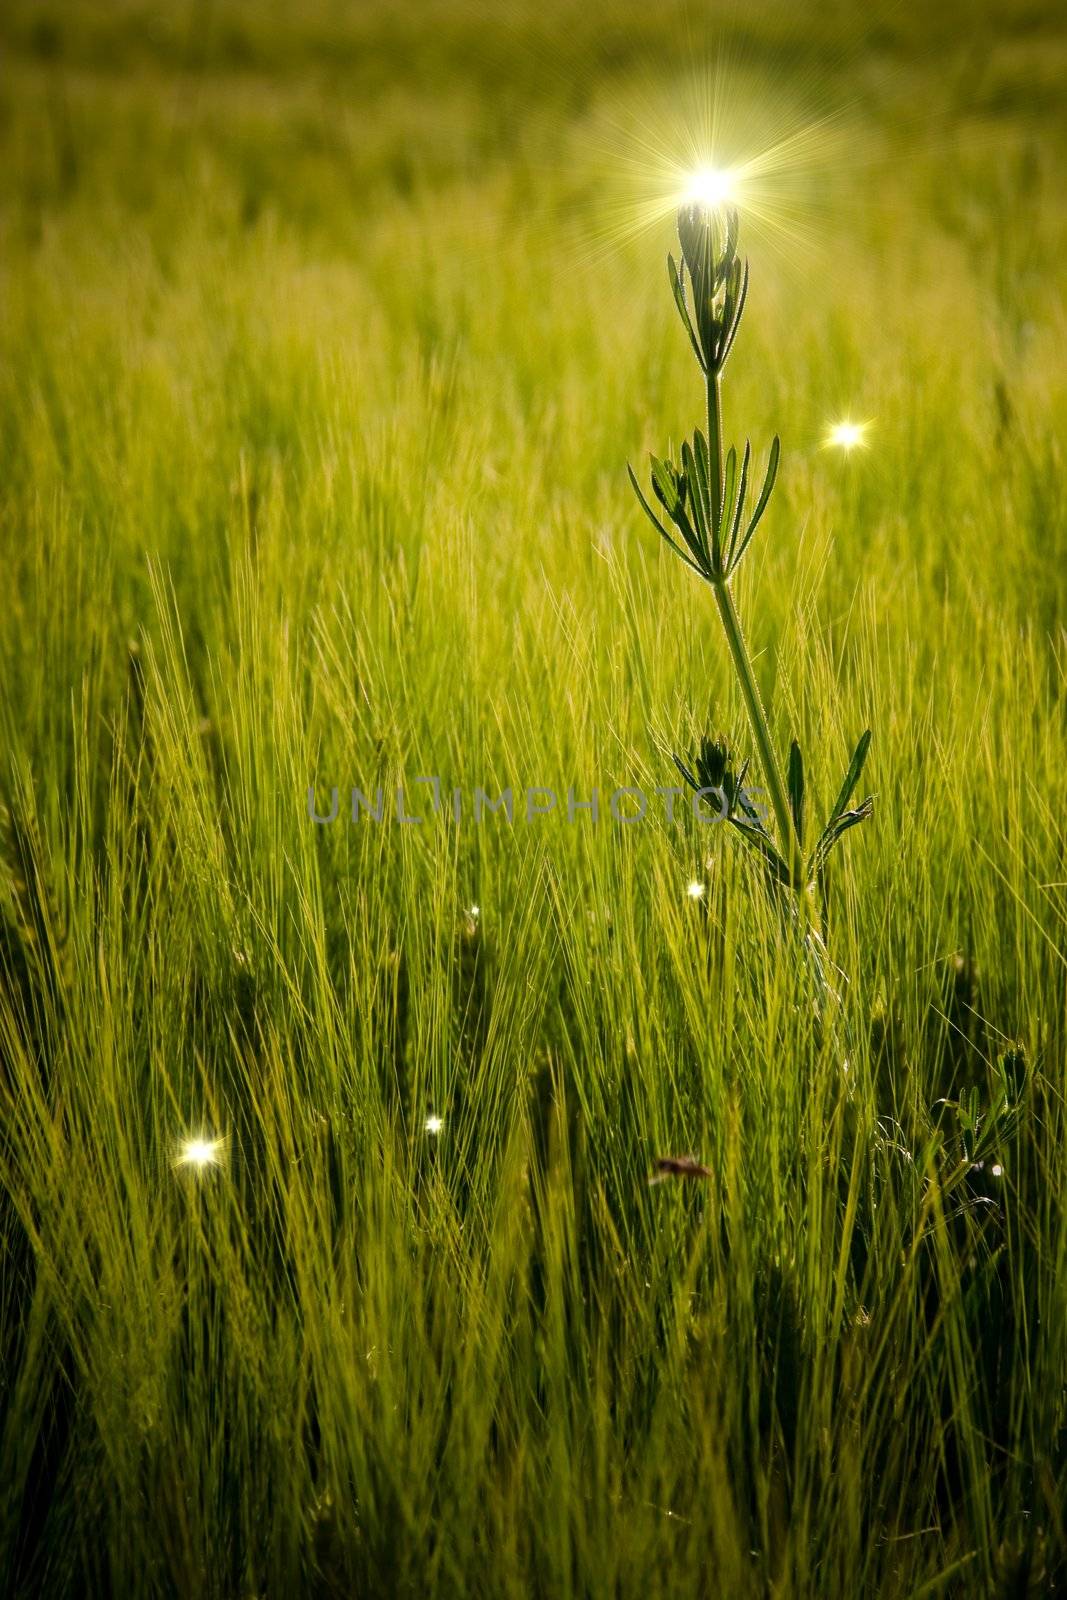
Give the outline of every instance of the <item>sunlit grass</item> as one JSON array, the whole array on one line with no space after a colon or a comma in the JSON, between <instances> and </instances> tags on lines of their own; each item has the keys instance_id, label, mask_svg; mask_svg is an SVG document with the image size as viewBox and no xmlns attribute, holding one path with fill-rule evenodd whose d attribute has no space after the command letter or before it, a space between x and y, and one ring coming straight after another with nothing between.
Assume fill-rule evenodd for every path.
<instances>
[{"instance_id":1,"label":"sunlit grass","mask_svg":"<svg viewBox=\"0 0 1067 1600\"><path fill-rule=\"evenodd\" d=\"M569 253L589 137L655 71L666 102L690 46L681 12L632 7L610 47L551 79L542 62L594 28L588 8L464 20L458 9L276 18L227 0L206 28L71 3L48 32L33 7L8 9L0 181L0 523L7 603L0 638L0 1483L4 1595L295 1595L889 1597L1061 1591L1066 1263L1064 615L1061 136L1041 117L1039 16L972 74L970 12L881 19L887 54L839 66L827 15L747 8L734 56L745 92L830 71L874 157L834 165L835 208L814 265L746 234L760 279L729 401L754 437L783 436L780 478L738 600L777 740L846 751L868 723L879 820L827 878L825 917L844 986L848 1071L816 1039L758 876L713 823L654 795L695 723L744 743L745 720L699 585L656 548L624 481L625 459L690 425L690 357L661 280L671 221L618 245L609 271L591 275ZM451 786L558 785L552 816L454 825ZM395 822L395 787L439 774L443 812L417 827ZM846 458L820 448L828 423L875 415L869 449ZM623 784L650 794L647 823L613 824L606 797ZM350 787L386 793L386 821L348 820ZM308 822L308 783L343 794L336 825ZM566 821L567 787L603 806Z\"/></svg>"}]
</instances>

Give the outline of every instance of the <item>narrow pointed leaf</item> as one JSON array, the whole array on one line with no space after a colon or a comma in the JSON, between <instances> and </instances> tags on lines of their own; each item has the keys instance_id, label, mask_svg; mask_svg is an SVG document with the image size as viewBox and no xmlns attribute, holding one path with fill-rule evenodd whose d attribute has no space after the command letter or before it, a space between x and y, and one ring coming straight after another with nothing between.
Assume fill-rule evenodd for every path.
<instances>
[{"instance_id":1,"label":"narrow pointed leaf","mask_svg":"<svg viewBox=\"0 0 1067 1600\"><path fill-rule=\"evenodd\" d=\"M736 479L737 462L736 449L730 445L726 455L723 473L723 488L722 497L719 508L718 524L721 531L727 505L732 507L734 502L733 496Z\"/></svg>"},{"instance_id":2,"label":"narrow pointed leaf","mask_svg":"<svg viewBox=\"0 0 1067 1600\"><path fill-rule=\"evenodd\" d=\"M701 541L701 548L704 559L710 566L709 537L712 519L710 512L710 497L707 491L707 444L698 428L693 436L693 450L688 450L688 445L683 446L683 457L689 477L689 498L693 503L693 515ZM704 445L704 458L701 459L701 445Z\"/></svg>"},{"instance_id":3,"label":"narrow pointed leaf","mask_svg":"<svg viewBox=\"0 0 1067 1600\"><path fill-rule=\"evenodd\" d=\"M750 442L746 440L741 467L739 484L729 537L726 565L727 573L731 570L734 563L733 553L736 545L745 503L751 456Z\"/></svg>"},{"instance_id":4,"label":"narrow pointed leaf","mask_svg":"<svg viewBox=\"0 0 1067 1600\"><path fill-rule=\"evenodd\" d=\"M679 485L676 473L670 463L662 460L654 455L650 455L650 463L652 486L668 515L673 519L680 505Z\"/></svg>"},{"instance_id":5,"label":"narrow pointed leaf","mask_svg":"<svg viewBox=\"0 0 1067 1600\"><path fill-rule=\"evenodd\" d=\"M698 471L692 450L687 441L682 444L682 463L686 481L690 489L689 497L696 539L700 554L704 561L708 561L707 540L707 529L703 501L699 491Z\"/></svg>"},{"instance_id":6,"label":"narrow pointed leaf","mask_svg":"<svg viewBox=\"0 0 1067 1600\"><path fill-rule=\"evenodd\" d=\"M724 365L732 348L738 329L747 298L749 279L749 267L746 259L733 318L725 337L719 363L720 371Z\"/></svg>"},{"instance_id":7,"label":"narrow pointed leaf","mask_svg":"<svg viewBox=\"0 0 1067 1600\"><path fill-rule=\"evenodd\" d=\"M805 782L802 755L798 742L794 739L791 744L788 764L787 783L790 805L799 844L803 845L804 801Z\"/></svg>"},{"instance_id":8,"label":"narrow pointed leaf","mask_svg":"<svg viewBox=\"0 0 1067 1600\"><path fill-rule=\"evenodd\" d=\"M697 359L702 369L706 371L706 366L685 298L683 278L676 266L672 255L668 254L668 269L672 291L679 314L684 324ZM681 273L684 274L684 262Z\"/></svg>"},{"instance_id":9,"label":"narrow pointed leaf","mask_svg":"<svg viewBox=\"0 0 1067 1600\"><path fill-rule=\"evenodd\" d=\"M693 790L697 791L701 786L698 780L691 770L684 764L677 754L673 754L673 758L674 762L680 773Z\"/></svg>"},{"instance_id":10,"label":"narrow pointed leaf","mask_svg":"<svg viewBox=\"0 0 1067 1600\"><path fill-rule=\"evenodd\" d=\"M827 829L842 815L860 778L864 767L872 737L871 729L867 729L861 736L855 749L838 796L828 821Z\"/></svg>"},{"instance_id":11,"label":"narrow pointed leaf","mask_svg":"<svg viewBox=\"0 0 1067 1600\"><path fill-rule=\"evenodd\" d=\"M764 513L776 480L780 458L780 439L776 434L772 443L764 484L746 532L735 554L732 565L736 567L740 561Z\"/></svg>"},{"instance_id":12,"label":"narrow pointed leaf","mask_svg":"<svg viewBox=\"0 0 1067 1600\"><path fill-rule=\"evenodd\" d=\"M697 484L703 499L707 525L714 526L711 503L710 482L710 462L708 444L703 432L698 428L694 434L694 455L696 467Z\"/></svg>"},{"instance_id":13,"label":"narrow pointed leaf","mask_svg":"<svg viewBox=\"0 0 1067 1600\"><path fill-rule=\"evenodd\" d=\"M731 815L728 820L741 835L762 857L779 883L787 884L791 878L785 862L766 834L736 815Z\"/></svg>"},{"instance_id":14,"label":"narrow pointed leaf","mask_svg":"<svg viewBox=\"0 0 1067 1600\"><path fill-rule=\"evenodd\" d=\"M703 578L707 578L708 574L701 566L686 553L667 530L649 504L633 471L632 467L627 463L627 471L636 494L647 516L661 536L682 560Z\"/></svg>"},{"instance_id":15,"label":"narrow pointed leaf","mask_svg":"<svg viewBox=\"0 0 1067 1600\"><path fill-rule=\"evenodd\" d=\"M655 511L650 505L638 481L631 465L627 462L627 469L630 480L636 494L647 516L659 533L670 542L674 542L666 529Z\"/></svg>"},{"instance_id":16,"label":"narrow pointed leaf","mask_svg":"<svg viewBox=\"0 0 1067 1600\"><path fill-rule=\"evenodd\" d=\"M809 871L812 876L821 871L832 848L845 832L870 817L873 811L873 796L869 796L854 809L842 813L831 823L827 825L813 853Z\"/></svg>"}]
</instances>

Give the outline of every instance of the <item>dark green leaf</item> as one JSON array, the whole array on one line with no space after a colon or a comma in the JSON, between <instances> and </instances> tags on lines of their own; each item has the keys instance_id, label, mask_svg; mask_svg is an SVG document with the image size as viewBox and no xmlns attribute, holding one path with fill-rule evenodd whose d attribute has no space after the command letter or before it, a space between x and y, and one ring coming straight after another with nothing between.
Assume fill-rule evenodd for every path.
<instances>
[{"instance_id":1,"label":"dark green leaf","mask_svg":"<svg viewBox=\"0 0 1067 1600\"><path fill-rule=\"evenodd\" d=\"M654 455L650 455L651 480L653 489L664 508L672 519L679 508L680 502L678 476L670 462L662 460Z\"/></svg>"},{"instance_id":2,"label":"dark green leaf","mask_svg":"<svg viewBox=\"0 0 1067 1600\"><path fill-rule=\"evenodd\" d=\"M719 564L719 540L714 518L715 511L710 483L710 461L707 441L701 430L697 429L694 434L694 453L696 472L695 492L700 496L703 515L703 529L704 547L711 571L717 571Z\"/></svg>"},{"instance_id":3,"label":"dark green leaf","mask_svg":"<svg viewBox=\"0 0 1067 1600\"><path fill-rule=\"evenodd\" d=\"M798 742L794 739L791 743L788 766L787 783L790 805L796 830L798 843L803 844L804 820L804 803L805 781L802 754Z\"/></svg>"},{"instance_id":4,"label":"dark green leaf","mask_svg":"<svg viewBox=\"0 0 1067 1600\"><path fill-rule=\"evenodd\" d=\"M854 752L842 786L828 821L827 828L843 813L861 776L867 756L872 736L869 728L861 735Z\"/></svg>"},{"instance_id":5,"label":"dark green leaf","mask_svg":"<svg viewBox=\"0 0 1067 1600\"><path fill-rule=\"evenodd\" d=\"M669 254L667 259L670 282L676 305L689 337L695 355L702 369L706 372L706 364L698 342L684 294L684 261L680 274L673 260L673 256Z\"/></svg>"},{"instance_id":6,"label":"dark green leaf","mask_svg":"<svg viewBox=\"0 0 1067 1600\"><path fill-rule=\"evenodd\" d=\"M707 527L705 519L703 499L699 491L698 471L692 450L687 441L682 444L682 459L685 481L689 488L689 501L692 508L694 531L698 548L703 562L708 563L707 536Z\"/></svg>"},{"instance_id":7,"label":"dark green leaf","mask_svg":"<svg viewBox=\"0 0 1067 1600\"><path fill-rule=\"evenodd\" d=\"M746 261L731 321L729 325L718 362L719 370L723 367L729 355L735 340L747 298L749 279L749 269Z\"/></svg>"},{"instance_id":8,"label":"dark green leaf","mask_svg":"<svg viewBox=\"0 0 1067 1600\"><path fill-rule=\"evenodd\" d=\"M635 492L647 516L662 537L681 559L702 577L707 578L708 574L700 564L684 551L664 526L648 502L633 471L632 466L627 464L628 473Z\"/></svg>"},{"instance_id":9,"label":"dark green leaf","mask_svg":"<svg viewBox=\"0 0 1067 1600\"><path fill-rule=\"evenodd\" d=\"M780 457L780 439L776 434L772 442L764 484L746 532L733 558L731 566L736 567L742 558L745 551L765 510L777 476Z\"/></svg>"},{"instance_id":10,"label":"dark green leaf","mask_svg":"<svg viewBox=\"0 0 1067 1600\"><path fill-rule=\"evenodd\" d=\"M736 482L737 458L735 447L730 446L726 455L723 474L722 493L722 498L719 509L719 529L721 530L728 506L732 507L734 503L734 491Z\"/></svg>"},{"instance_id":11,"label":"dark green leaf","mask_svg":"<svg viewBox=\"0 0 1067 1600\"><path fill-rule=\"evenodd\" d=\"M821 870L829 853L837 841L850 829L868 818L873 812L873 797L867 797L859 806L852 810L841 813L825 828L813 853L809 869L812 877Z\"/></svg>"},{"instance_id":12,"label":"dark green leaf","mask_svg":"<svg viewBox=\"0 0 1067 1600\"><path fill-rule=\"evenodd\" d=\"M694 434L694 455L696 467L697 487L702 496L708 525L714 526L710 485L710 462L708 444L703 432L698 428Z\"/></svg>"},{"instance_id":13,"label":"dark green leaf","mask_svg":"<svg viewBox=\"0 0 1067 1600\"><path fill-rule=\"evenodd\" d=\"M673 754L673 759L679 771L685 780L694 791L699 790L701 786L697 778L684 764L677 754Z\"/></svg>"},{"instance_id":14,"label":"dark green leaf","mask_svg":"<svg viewBox=\"0 0 1067 1600\"><path fill-rule=\"evenodd\" d=\"M747 843L757 850L771 870L776 881L782 884L788 884L790 880L789 869L780 854L763 831L739 816L731 815L728 819L733 827L740 833Z\"/></svg>"},{"instance_id":15,"label":"dark green leaf","mask_svg":"<svg viewBox=\"0 0 1067 1600\"><path fill-rule=\"evenodd\" d=\"M733 554L737 539L745 503L751 455L750 441L746 440L741 466L740 477L728 543L728 552L725 564L728 573L734 564Z\"/></svg>"}]
</instances>

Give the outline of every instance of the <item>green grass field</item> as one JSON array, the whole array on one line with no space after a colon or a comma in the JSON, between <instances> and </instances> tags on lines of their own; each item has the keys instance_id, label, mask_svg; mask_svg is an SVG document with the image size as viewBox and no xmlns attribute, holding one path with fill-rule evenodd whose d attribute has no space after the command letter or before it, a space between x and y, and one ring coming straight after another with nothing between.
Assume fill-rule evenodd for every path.
<instances>
[{"instance_id":1,"label":"green grass field","mask_svg":"<svg viewBox=\"0 0 1067 1600\"><path fill-rule=\"evenodd\" d=\"M0 1518L0 1591L13 1597L817 1597L1022 1596L1067 1594L1067 517L1064 498L1067 38L1052 0L829 5L331 0L8 0L0 12ZM668 150L710 58L740 145L819 127L766 222L741 220L753 284L725 395L728 438L784 441L780 483L736 586L778 750L799 738L821 813L866 726L875 816L841 845L824 888L827 946L846 978L836 1026L814 1027L793 950L734 831L653 805L639 826L615 823L607 799L621 785L654 792L707 731L753 754L712 599L646 525L625 474L700 420L701 386L665 280L671 216L638 231L637 172L652 140ZM712 1173L648 1186L656 1157L691 1153ZM821 448L841 415L873 420L865 450ZM517 812L471 817L472 790L511 787ZM175 1165L188 1138L222 1139L217 1165ZM383 821L348 819L351 789L385 793ZM525 820L529 785L557 791L556 811ZM566 817L567 789L603 808ZM397 822L396 788L425 823Z\"/></svg>"}]
</instances>

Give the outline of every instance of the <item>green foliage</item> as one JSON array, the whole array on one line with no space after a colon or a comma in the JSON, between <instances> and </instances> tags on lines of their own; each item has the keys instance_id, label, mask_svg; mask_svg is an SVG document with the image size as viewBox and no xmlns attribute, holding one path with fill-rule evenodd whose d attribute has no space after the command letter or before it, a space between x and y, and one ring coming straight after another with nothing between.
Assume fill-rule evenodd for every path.
<instances>
[{"instance_id":1,"label":"green foliage","mask_svg":"<svg viewBox=\"0 0 1067 1600\"><path fill-rule=\"evenodd\" d=\"M833 109L842 133L792 215L807 240L750 232L754 309L725 370L754 440L786 439L789 459L734 582L776 749L804 748L804 853L865 794L862 752L832 805L858 729L875 727L879 826L854 830L821 875L850 1037L848 1061L819 1042L770 897L753 889L739 833L653 797L695 718L746 750L745 705L699 583L656 540L637 538L620 456L686 430L693 357L654 265L671 242L646 235L587 265L599 190L587 164L605 129L671 116L693 64L692 5L521 3L502 7L16 0L0 6L0 1303L0 1591L5 1597L354 1596L872 1597L1064 1593L1067 952L1063 621L1067 608L1061 277L1065 223L1059 14L1036 6L808 7L734 0L713 10L737 105L781 130ZM558 783L561 806L535 824L349 822L346 798L437 772L448 786ZM849 405L876 419L869 449L845 461L818 448L825 424ZM175 1171L176 1142L196 1130L231 1137L224 1167ZM649 793L648 822L614 826L605 797L624 783ZM712 1178L647 1185L657 1157L692 1153ZM702 752L737 804L763 775ZM337 825L308 822L308 783L342 793ZM566 822L566 785L603 804ZM650 487L645 497L680 550L696 559Z\"/></svg>"},{"instance_id":2,"label":"green foliage","mask_svg":"<svg viewBox=\"0 0 1067 1600\"><path fill-rule=\"evenodd\" d=\"M763 859L777 901L782 887L792 888L798 896L788 916L807 925L803 949L816 966L818 991L829 997L834 993L825 980L822 931L811 912L810 887L820 877L831 848L845 832L872 814L871 796L849 813L844 810L864 765L871 738L870 729L860 739L836 806L809 860L804 857L804 764L799 744L793 739L784 781L779 771L767 721L740 623L727 589L768 503L778 471L780 440L774 437L762 489L739 544L739 536L746 509L751 450L747 439L740 465L733 445L723 457L721 372L736 337L747 294L750 273L737 256L739 220L736 208L686 204L679 210L677 224L684 265L680 271L668 256L669 275L675 301L707 383L708 435L696 430L692 446L683 442L680 467L651 456L652 491L684 542L684 551L651 508L630 466L627 473L643 509L669 546L712 587L770 791L778 829L777 845L763 824L732 812L729 819ZM696 767L725 766L726 754L705 738ZM685 269L693 286L695 326L685 299ZM684 766L680 769L699 788Z\"/></svg>"},{"instance_id":3,"label":"green foliage","mask_svg":"<svg viewBox=\"0 0 1067 1600\"><path fill-rule=\"evenodd\" d=\"M778 471L781 444L777 436L773 439L762 488L753 510L745 517L751 447L746 443L738 482L736 453L731 446L726 458L722 498L713 489L709 471L708 443L703 431L695 430L692 445L683 442L680 465L650 456L651 480L654 495L681 537L686 549L681 549L648 501L630 466L628 475L646 514L665 540L688 565L710 583L731 577L739 564L767 506Z\"/></svg>"}]
</instances>

